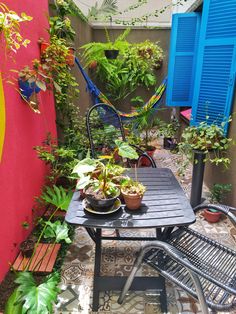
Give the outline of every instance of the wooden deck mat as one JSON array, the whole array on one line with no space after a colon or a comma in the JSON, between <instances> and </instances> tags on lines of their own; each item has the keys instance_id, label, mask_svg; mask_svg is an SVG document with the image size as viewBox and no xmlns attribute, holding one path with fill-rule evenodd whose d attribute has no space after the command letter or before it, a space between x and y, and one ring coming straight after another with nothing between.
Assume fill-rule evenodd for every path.
<instances>
[{"instance_id":1,"label":"wooden deck mat","mask_svg":"<svg viewBox=\"0 0 236 314\"><path fill-rule=\"evenodd\" d=\"M51 272L53 268L58 252L60 248L61 244L55 244L43 243L39 243L34 256L32 260L31 264L29 268L29 271L40 272ZM17 271L21 271L25 269L29 262L30 258L27 258L23 257L22 253L20 252L15 261L13 265L13 268Z\"/></svg>"}]
</instances>

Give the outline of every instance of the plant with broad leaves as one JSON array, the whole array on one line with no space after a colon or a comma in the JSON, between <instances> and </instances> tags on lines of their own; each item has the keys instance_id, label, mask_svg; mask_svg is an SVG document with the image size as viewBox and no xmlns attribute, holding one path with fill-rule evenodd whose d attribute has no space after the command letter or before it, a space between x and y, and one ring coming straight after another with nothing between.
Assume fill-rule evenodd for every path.
<instances>
[{"instance_id":1,"label":"plant with broad leaves","mask_svg":"<svg viewBox=\"0 0 236 314\"><path fill-rule=\"evenodd\" d=\"M46 187L45 190L40 197L43 201L49 204L53 205L58 209L66 211L67 210L72 197L73 193L72 191L67 191L61 186L58 187L54 185L53 187Z\"/></svg>"},{"instance_id":2,"label":"plant with broad leaves","mask_svg":"<svg viewBox=\"0 0 236 314\"><path fill-rule=\"evenodd\" d=\"M44 282L38 285L35 281L32 273L28 272L19 272L15 281L18 285L9 299L6 305L4 313L7 314L42 314L49 314L53 313L53 305L56 301L58 292L60 291L57 287L60 277L59 273L54 273L51 275L47 276Z\"/></svg>"},{"instance_id":3,"label":"plant with broad leaves","mask_svg":"<svg viewBox=\"0 0 236 314\"><path fill-rule=\"evenodd\" d=\"M55 239L55 243L59 243L59 242L64 240L67 244L71 243L71 241L68 235L69 229L68 230L68 226L65 222L61 223L60 221L50 222L52 221L46 221L45 223L46 227L44 231L44 238L48 238Z\"/></svg>"},{"instance_id":4,"label":"plant with broad leaves","mask_svg":"<svg viewBox=\"0 0 236 314\"><path fill-rule=\"evenodd\" d=\"M7 52L11 52L12 50L15 54L19 48L23 46L26 47L30 42L30 40L23 38L23 37L20 32L20 25L22 22L31 21L32 17L23 12L20 16L15 12L11 10L2 2L0 2L0 29L1 41L5 42L5 44Z\"/></svg>"}]
</instances>

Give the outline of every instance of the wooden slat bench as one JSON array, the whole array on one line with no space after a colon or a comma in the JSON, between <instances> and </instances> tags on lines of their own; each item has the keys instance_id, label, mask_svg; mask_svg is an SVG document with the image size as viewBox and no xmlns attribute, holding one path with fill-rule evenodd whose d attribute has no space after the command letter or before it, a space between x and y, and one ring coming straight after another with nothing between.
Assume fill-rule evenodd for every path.
<instances>
[{"instance_id":1,"label":"wooden slat bench","mask_svg":"<svg viewBox=\"0 0 236 314\"><path fill-rule=\"evenodd\" d=\"M60 248L61 244L53 244L55 245L48 243L39 243L34 256L32 260L31 264L28 270L30 271L39 272L51 272L55 263L58 252ZM30 258L28 258L24 257L22 253L20 252L17 257L13 265L13 269L17 271L21 271L25 269L29 262Z\"/></svg>"}]
</instances>

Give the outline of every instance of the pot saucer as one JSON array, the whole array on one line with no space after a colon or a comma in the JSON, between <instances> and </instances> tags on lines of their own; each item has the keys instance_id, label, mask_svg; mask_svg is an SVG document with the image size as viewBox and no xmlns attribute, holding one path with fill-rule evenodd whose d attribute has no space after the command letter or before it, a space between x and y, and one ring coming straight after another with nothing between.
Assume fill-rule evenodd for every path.
<instances>
[{"instance_id":1,"label":"pot saucer","mask_svg":"<svg viewBox=\"0 0 236 314\"><path fill-rule=\"evenodd\" d=\"M107 215L112 214L116 212L120 209L121 205L121 202L119 198L117 198L117 199L112 207L105 211L98 211L92 208L91 206L85 198L82 202L83 209L87 212L92 214L101 215Z\"/></svg>"}]
</instances>

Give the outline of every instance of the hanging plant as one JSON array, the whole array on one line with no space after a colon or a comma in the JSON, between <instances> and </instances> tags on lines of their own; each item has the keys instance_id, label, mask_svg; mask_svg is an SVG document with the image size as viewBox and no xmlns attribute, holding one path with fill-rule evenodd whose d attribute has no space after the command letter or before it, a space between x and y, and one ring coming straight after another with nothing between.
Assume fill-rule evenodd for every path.
<instances>
[{"instance_id":1,"label":"hanging plant","mask_svg":"<svg viewBox=\"0 0 236 314\"><path fill-rule=\"evenodd\" d=\"M0 29L1 41L3 41L5 45L7 51L10 52L12 51L15 52L22 46L27 47L27 46L30 42L30 40L23 38L23 37L20 32L20 23L27 21L31 21L32 17L27 15L23 12L20 16L15 12L9 9L4 3L0 2Z\"/></svg>"}]
</instances>

